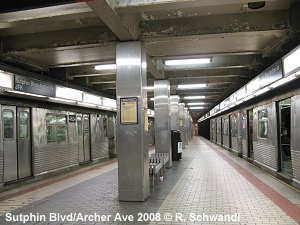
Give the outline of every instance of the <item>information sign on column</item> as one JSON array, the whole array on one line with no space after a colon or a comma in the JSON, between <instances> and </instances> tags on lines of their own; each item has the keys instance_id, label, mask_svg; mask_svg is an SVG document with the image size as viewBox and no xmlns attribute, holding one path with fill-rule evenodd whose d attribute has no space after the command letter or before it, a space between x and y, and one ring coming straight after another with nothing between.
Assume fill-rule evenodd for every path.
<instances>
[{"instance_id":1,"label":"information sign on column","mask_svg":"<svg viewBox=\"0 0 300 225\"><path fill-rule=\"evenodd\" d=\"M128 98L120 98L120 104L121 124L137 124L138 122L138 116L137 118L138 113L137 109L138 99L135 97L132 97Z\"/></svg>"}]
</instances>

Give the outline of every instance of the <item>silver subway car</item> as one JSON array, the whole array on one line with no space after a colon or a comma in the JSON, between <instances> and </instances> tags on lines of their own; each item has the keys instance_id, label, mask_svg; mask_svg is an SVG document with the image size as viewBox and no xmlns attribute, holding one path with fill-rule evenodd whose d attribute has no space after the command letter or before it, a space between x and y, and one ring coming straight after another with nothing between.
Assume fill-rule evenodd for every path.
<instances>
[{"instance_id":1,"label":"silver subway car","mask_svg":"<svg viewBox=\"0 0 300 225\"><path fill-rule=\"evenodd\" d=\"M300 89L276 96L271 99L265 99L242 108L233 111L210 120L210 124L211 140L234 152L244 158L250 161L269 172L277 176L284 178L296 186L300 187L300 140L299 136L300 130ZM221 135L219 136L219 130L221 130ZM220 120L220 129L218 124Z\"/></svg>"},{"instance_id":2,"label":"silver subway car","mask_svg":"<svg viewBox=\"0 0 300 225\"><path fill-rule=\"evenodd\" d=\"M72 167L84 163L108 160L110 150L114 156L116 155L115 148L115 115L112 113L98 112L100 113L86 113L87 109L85 109L85 113L33 107L22 107L11 105L0 105L1 126L0 139L0 186L32 177L38 177L42 175ZM108 141L111 140L110 147Z\"/></svg>"}]
</instances>

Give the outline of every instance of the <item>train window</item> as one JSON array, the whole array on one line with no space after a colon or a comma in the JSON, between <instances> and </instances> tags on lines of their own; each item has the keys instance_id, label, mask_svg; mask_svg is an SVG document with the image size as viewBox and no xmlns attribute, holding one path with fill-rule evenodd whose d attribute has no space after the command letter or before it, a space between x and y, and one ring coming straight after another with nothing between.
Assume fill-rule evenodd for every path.
<instances>
[{"instance_id":1,"label":"train window","mask_svg":"<svg viewBox=\"0 0 300 225\"><path fill-rule=\"evenodd\" d=\"M220 127L221 123L220 125L220 120L221 119L217 120L217 132L219 135L220 131L221 125Z\"/></svg>"},{"instance_id":2,"label":"train window","mask_svg":"<svg viewBox=\"0 0 300 225\"><path fill-rule=\"evenodd\" d=\"M107 118L105 117L104 116L103 121L104 135L105 138L109 137L108 136L107 122Z\"/></svg>"},{"instance_id":3,"label":"train window","mask_svg":"<svg viewBox=\"0 0 300 225\"><path fill-rule=\"evenodd\" d=\"M77 123L78 135L81 136L82 136L82 117L81 116L77 116Z\"/></svg>"},{"instance_id":4,"label":"train window","mask_svg":"<svg viewBox=\"0 0 300 225\"><path fill-rule=\"evenodd\" d=\"M247 126L246 116L246 112L241 112L241 116L242 128L242 139L246 140Z\"/></svg>"},{"instance_id":5,"label":"train window","mask_svg":"<svg viewBox=\"0 0 300 225\"><path fill-rule=\"evenodd\" d=\"M236 115L232 115L231 118L231 135L232 137L236 137L237 131L237 124Z\"/></svg>"},{"instance_id":6,"label":"train window","mask_svg":"<svg viewBox=\"0 0 300 225\"><path fill-rule=\"evenodd\" d=\"M228 119L224 119L223 126L223 134L228 136Z\"/></svg>"},{"instance_id":7,"label":"train window","mask_svg":"<svg viewBox=\"0 0 300 225\"><path fill-rule=\"evenodd\" d=\"M89 135L89 117L88 116L84 116L83 121L84 133L85 135Z\"/></svg>"},{"instance_id":8,"label":"train window","mask_svg":"<svg viewBox=\"0 0 300 225\"><path fill-rule=\"evenodd\" d=\"M268 136L268 113L267 109L263 109L265 110L259 110L258 113L258 137L263 138L267 138Z\"/></svg>"},{"instance_id":9,"label":"train window","mask_svg":"<svg viewBox=\"0 0 300 225\"><path fill-rule=\"evenodd\" d=\"M67 140L67 122L66 115L46 114L47 134L47 141L48 143L57 142L66 142Z\"/></svg>"},{"instance_id":10,"label":"train window","mask_svg":"<svg viewBox=\"0 0 300 225\"><path fill-rule=\"evenodd\" d=\"M25 139L29 137L29 113L25 111L20 111L19 114L19 138L21 139Z\"/></svg>"},{"instance_id":11,"label":"train window","mask_svg":"<svg viewBox=\"0 0 300 225\"><path fill-rule=\"evenodd\" d=\"M3 113L3 136L5 140L13 139L14 133L13 134L14 120L14 115L13 111L9 110L4 110Z\"/></svg>"}]
</instances>

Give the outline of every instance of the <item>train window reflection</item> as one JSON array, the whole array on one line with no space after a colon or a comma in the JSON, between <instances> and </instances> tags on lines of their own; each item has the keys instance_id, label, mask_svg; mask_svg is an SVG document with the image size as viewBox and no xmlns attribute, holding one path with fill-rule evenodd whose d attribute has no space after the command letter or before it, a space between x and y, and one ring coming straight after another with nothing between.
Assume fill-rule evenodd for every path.
<instances>
[{"instance_id":1,"label":"train window reflection","mask_svg":"<svg viewBox=\"0 0 300 225\"><path fill-rule=\"evenodd\" d=\"M29 116L28 112L24 111L20 111L19 114L19 138L24 139L28 138L29 136Z\"/></svg>"},{"instance_id":2,"label":"train window reflection","mask_svg":"<svg viewBox=\"0 0 300 225\"><path fill-rule=\"evenodd\" d=\"M258 113L258 137L263 138L267 138L268 136L268 113L267 109L263 109L265 110L259 110Z\"/></svg>"},{"instance_id":3,"label":"train window reflection","mask_svg":"<svg viewBox=\"0 0 300 225\"><path fill-rule=\"evenodd\" d=\"M217 133L220 134L221 128L221 122L219 118L217 121Z\"/></svg>"},{"instance_id":4,"label":"train window reflection","mask_svg":"<svg viewBox=\"0 0 300 225\"><path fill-rule=\"evenodd\" d=\"M82 117L81 116L77 116L77 123L78 135L81 136L82 136Z\"/></svg>"},{"instance_id":5,"label":"train window reflection","mask_svg":"<svg viewBox=\"0 0 300 225\"><path fill-rule=\"evenodd\" d=\"M245 140L246 140L247 125L246 116L246 112L242 111L244 112L241 112L241 116L242 128L242 139Z\"/></svg>"},{"instance_id":6,"label":"train window reflection","mask_svg":"<svg viewBox=\"0 0 300 225\"><path fill-rule=\"evenodd\" d=\"M231 135L232 137L236 137L237 133L237 121L236 116L234 113L231 118Z\"/></svg>"},{"instance_id":7,"label":"train window reflection","mask_svg":"<svg viewBox=\"0 0 300 225\"><path fill-rule=\"evenodd\" d=\"M47 134L47 141L48 143L57 142L66 142L68 133L67 132L67 124L66 115L46 114Z\"/></svg>"},{"instance_id":8,"label":"train window reflection","mask_svg":"<svg viewBox=\"0 0 300 225\"><path fill-rule=\"evenodd\" d=\"M225 118L223 124L223 134L228 136L228 120L229 119Z\"/></svg>"},{"instance_id":9,"label":"train window reflection","mask_svg":"<svg viewBox=\"0 0 300 225\"><path fill-rule=\"evenodd\" d=\"M9 110L4 110L3 113L3 136L5 140L12 139L13 139L13 131L14 121L13 123L14 118L13 111Z\"/></svg>"}]
</instances>

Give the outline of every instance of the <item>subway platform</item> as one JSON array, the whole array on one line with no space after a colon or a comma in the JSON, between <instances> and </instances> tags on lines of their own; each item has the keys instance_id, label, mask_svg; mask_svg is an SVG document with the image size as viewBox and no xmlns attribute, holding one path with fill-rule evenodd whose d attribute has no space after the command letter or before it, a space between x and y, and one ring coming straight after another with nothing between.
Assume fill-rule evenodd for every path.
<instances>
[{"instance_id":1,"label":"subway platform","mask_svg":"<svg viewBox=\"0 0 300 225\"><path fill-rule=\"evenodd\" d=\"M251 164L205 139L199 137L195 137L183 152L182 160L174 163L172 168L165 171L164 179L155 182L155 186L151 188L151 197L145 202L118 202L118 181L117 160L115 159L101 164L93 165L66 174L0 193L0 225L13 224L61 224L207 224L267 224L271 225L278 224L288 225L295 224L300 224L300 191L293 188L260 170ZM32 221L24 221L25 216L31 216ZM102 216L98 222L92 219L99 219L95 214ZM77 216L80 221L72 220ZM13 219L18 221L8 221Z\"/></svg>"}]
</instances>

